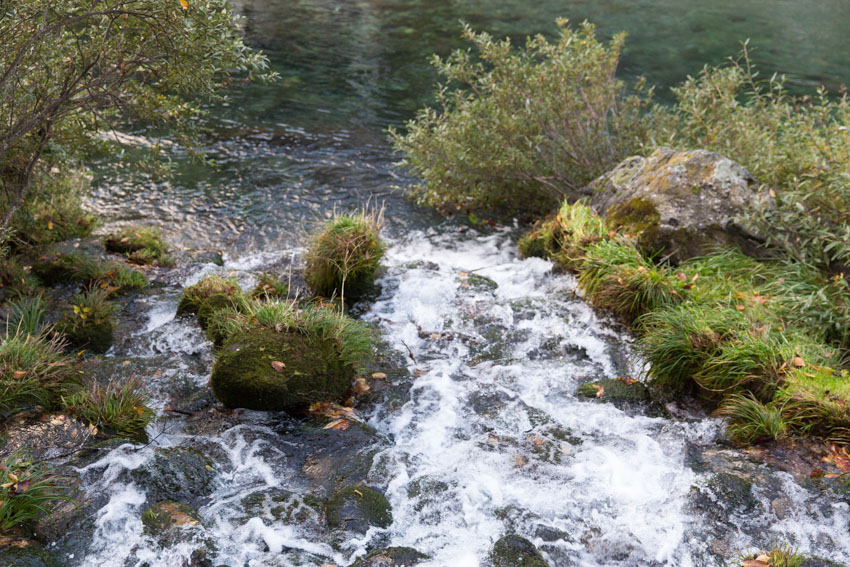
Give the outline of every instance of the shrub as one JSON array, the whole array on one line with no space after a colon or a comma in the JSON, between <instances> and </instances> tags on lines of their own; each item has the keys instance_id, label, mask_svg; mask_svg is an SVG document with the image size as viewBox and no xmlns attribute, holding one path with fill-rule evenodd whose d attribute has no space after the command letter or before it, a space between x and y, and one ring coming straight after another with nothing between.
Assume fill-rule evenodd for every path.
<instances>
[{"instance_id":1,"label":"shrub","mask_svg":"<svg viewBox=\"0 0 850 567\"><path fill-rule=\"evenodd\" d=\"M372 285L376 271L385 252L385 246L380 237L379 232L383 219L383 211L368 211L358 213L335 213L333 218L319 231L312 238L306 256L305 278L308 284L320 295L329 296L338 294L343 301L346 294L355 297L365 291Z\"/></svg>"},{"instance_id":2,"label":"shrub","mask_svg":"<svg viewBox=\"0 0 850 567\"><path fill-rule=\"evenodd\" d=\"M61 339L30 335L24 332L7 333L0 343L0 416L4 417L38 405L48 407L52 405L71 376L70 359L64 355L64 344Z\"/></svg>"},{"instance_id":3,"label":"shrub","mask_svg":"<svg viewBox=\"0 0 850 567\"><path fill-rule=\"evenodd\" d=\"M173 263L166 255L168 248L162 238L161 231L156 228L132 228L116 234L111 234L105 238L104 243L107 251L123 254L133 263L145 265L152 264L167 266Z\"/></svg>"},{"instance_id":4,"label":"shrub","mask_svg":"<svg viewBox=\"0 0 850 567\"><path fill-rule=\"evenodd\" d=\"M767 81L758 81L745 47L742 56L725 67L705 67L699 76L690 78L674 91L678 101L665 126L659 127L656 138L661 143L682 149L703 148L716 151L744 165L759 179L774 188L779 208L755 219L770 242L798 260L821 267L844 269L850 264L850 182L850 105L845 94L838 98L831 97L821 88L816 97L795 98L787 94L781 77L775 75Z\"/></svg>"},{"instance_id":5,"label":"shrub","mask_svg":"<svg viewBox=\"0 0 850 567\"><path fill-rule=\"evenodd\" d=\"M56 479L49 469L37 467L19 452L5 457L0 463L0 514L0 535L12 530L27 527L42 516L48 514L52 504L58 501L67 499L61 486L56 484Z\"/></svg>"},{"instance_id":6,"label":"shrub","mask_svg":"<svg viewBox=\"0 0 850 567\"><path fill-rule=\"evenodd\" d=\"M103 288L92 287L74 296L71 302L70 309L56 327L57 332L63 334L71 345L98 353L106 352L112 344L114 327L113 316L116 309L114 305L108 301L110 290Z\"/></svg>"},{"instance_id":7,"label":"shrub","mask_svg":"<svg viewBox=\"0 0 850 567\"><path fill-rule=\"evenodd\" d=\"M646 141L650 122L643 114L651 99L651 91L644 92L641 83L632 95L614 76L625 35L619 33L607 47L596 39L594 26L584 23L572 30L565 20L559 20L560 37L552 44L540 35L528 39L523 49L513 49L509 40L496 41L487 33L476 33L465 25L463 35L473 44L475 55L460 49L444 60L435 56L433 64L449 84L438 87L439 110L427 108L407 124L407 134L390 131L396 150L404 153L403 163L423 181L408 190L420 202L450 212L457 209L480 210L490 213L546 213L563 199L635 151Z\"/></svg>"},{"instance_id":8,"label":"shrub","mask_svg":"<svg viewBox=\"0 0 850 567\"><path fill-rule=\"evenodd\" d=\"M153 418L155 414L147 405L148 397L142 390L142 382L138 379L131 379L120 385L111 381L105 387L94 382L61 399L63 406L78 418L93 425L102 433L111 434L141 442L147 442L146 426Z\"/></svg>"}]
</instances>

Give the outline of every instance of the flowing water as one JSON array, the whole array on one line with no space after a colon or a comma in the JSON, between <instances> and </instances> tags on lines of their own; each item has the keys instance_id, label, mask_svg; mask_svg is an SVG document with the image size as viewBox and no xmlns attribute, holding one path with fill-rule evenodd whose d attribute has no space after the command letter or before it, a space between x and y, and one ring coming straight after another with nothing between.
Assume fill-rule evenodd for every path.
<instances>
[{"instance_id":1,"label":"flowing water","mask_svg":"<svg viewBox=\"0 0 850 567\"><path fill-rule=\"evenodd\" d=\"M736 51L738 41L751 37L761 67L787 73L795 90L823 82L833 87L850 79L850 4L843 0L811 2L573 1L271 1L234 2L247 17L248 38L268 52L284 80L277 86L249 86L234 93L231 104L213 109L206 121L214 133L207 148L216 168L190 162L174 152L175 174L168 179L132 171L113 161L101 164L91 202L111 223L158 223L177 246L224 249L226 265L196 264L164 273L163 286L131 306L139 320L106 357L119 369L123 360L144 377L161 413L146 447L122 445L77 465L89 502L89 525L59 545L70 565L181 567L198 548L207 548L209 565L346 565L369 550L386 545L407 545L431 556L427 566L482 565L496 538L514 532L531 539L553 566L721 565L745 550L784 541L812 553L845 561L850 557L850 506L845 499L824 496L816 482L798 484L793 477L716 443L723 429L716 420L649 405L622 408L577 396L576 386L591 379L642 375L627 333L592 310L581 298L571 277L552 273L549 262L516 258L514 230L475 230L442 220L406 201L393 187L410 181L393 168L385 127L403 124L429 97L434 80L426 55L458 47L458 19L501 35L553 33L555 16L595 20L603 36L626 28L631 38L621 69L626 79L642 74L665 88ZM166 412L166 406L188 407L203 396L214 356L196 323L174 316L181 288L212 272L236 276L247 286L265 268L286 274L310 225L336 208L359 206L369 200L385 203L391 247L379 297L359 309L383 336L388 387L358 409L369 427L341 432L321 430L302 420L266 412L196 412L192 417ZM153 498L150 479L141 474L176 446L197 449L211 460L200 472L207 482L191 497L200 519L178 538L163 542L144 533L140 517ZM326 530L317 498L328 498L338 480L327 464L386 492L394 511L391 527L361 534Z\"/></svg>"}]
</instances>

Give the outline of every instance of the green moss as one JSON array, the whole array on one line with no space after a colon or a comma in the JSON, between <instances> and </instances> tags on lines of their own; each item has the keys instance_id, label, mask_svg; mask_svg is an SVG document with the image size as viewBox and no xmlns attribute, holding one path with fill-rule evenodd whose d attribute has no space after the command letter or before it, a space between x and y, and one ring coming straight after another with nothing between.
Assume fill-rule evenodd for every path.
<instances>
[{"instance_id":1,"label":"green moss","mask_svg":"<svg viewBox=\"0 0 850 567\"><path fill-rule=\"evenodd\" d=\"M56 285L74 281L89 285L113 288L110 293L143 289L148 286L148 281L145 275L120 263L94 259L79 251L68 253L50 253L38 259L32 266L32 272L40 278L46 285Z\"/></svg>"},{"instance_id":2,"label":"green moss","mask_svg":"<svg viewBox=\"0 0 850 567\"><path fill-rule=\"evenodd\" d=\"M161 231L155 228L137 228L126 230L116 234L110 234L104 241L105 246L108 251L125 255L131 262L145 265L149 264L170 265L171 261L166 256L168 248L162 238Z\"/></svg>"},{"instance_id":3,"label":"green moss","mask_svg":"<svg viewBox=\"0 0 850 567\"><path fill-rule=\"evenodd\" d=\"M142 513L141 518L145 533L157 538L162 537L164 533L173 528L196 525L200 523L200 519L196 510L190 506L176 502L170 501L161 501L150 506Z\"/></svg>"},{"instance_id":4,"label":"green moss","mask_svg":"<svg viewBox=\"0 0 850 567\"><path fill-rule=\"evenodd\" d=\"M227 406L263 410L297 409L315 402L340 401L348 390L355 371L341 359L337 344L334 340L320 336L308 336L296 331L277 332L270 329L257 329L249 332L236 334L225 343L212 371L211 383L216 397ZM273 362L283 364L275 368Z\"/></svg>"},{"instance_id":5,"label":"green moss","mask_svg":"<svg viewBox=\"0 0 850 567\"><path fill-rule=\"evenodd\" d=\"M326 506L326 518L328 526L333 527L343 526L349 518L343 514L343 510L352 506L368 524L384 528L389 527L392 522L391 507L385 496L374 490L364 486L356 485L342 489L333 496Z\"/></svg>"},{"instance_id":6,"label":"green moss","mask_svg":"<svg viewBox=\"0 0 850 567\"><path fill-rule=\"evenodd\" d=\"M260 276L257 284L251 292L251 297L258 298L275 298L279 299L286 298L289 294L289 289L287 285L271 274L265 273Z\"/></svg>"},{"instance_id":7,"label":"green moss","mask_svg":"<svg viewBox=\"0 0 850 567\"><path fill-rule=\"evenodd\" d=\"M638 381L630 381L626 379L613 378L615 379L604 379L592 382L585 383L579 386L576 391L579 396L596 400L605 401L609 401L617 405L623 405L644 403L649 401L649 394L646 385Z\"/></svg>"},{"instance_id":8,"label":"green moss","mask_svg":"<svg viewBox=\"0 0 850 567\"><path fill-rule=\"evenodd\" d=\"M112 320L91 321L65 320L57 324L56 330L63 335L71 346L76 349L83 349L100 354L105 353L111 346L113 341L114 326Z\"/></svg>"},{"instance_id":9,"label":"green moss","mask_svg":"<svg viewBox=\"0 0 850 567\"><path fill-rule=\"evenodd\" d=\"M177 315L188 313L198 313L204 301L215 295L241 296L242 292L237 282L231 279L225 279L215 275L207 276L197 283L185 289L180 299L177 310Z\"/></svg>"},{"instance_id":10,"label":"green moss","mask_svg":"<svg viewBox=\"0 0 850 567\"><path fill-rule=\"evenodd\" d=\"M660 252L658 233L660 225L660 216L655 205L646 199L634 198L628 201L617 204L608 211L606 219L612 229L634 237L641 248L651 253Z\"/></svg>"},{"instance_id":11,"label":"green moss","mask_svg":"<svg viewBox=\"0 0 850 567\"><path fill-rule=\"evenodd\" d=\"M517 535L507 535L500 538L495 544L490 554L490 558L494 567L548 567L549 565L531 542L524 538Z\"/></svg>"}]
</instances>

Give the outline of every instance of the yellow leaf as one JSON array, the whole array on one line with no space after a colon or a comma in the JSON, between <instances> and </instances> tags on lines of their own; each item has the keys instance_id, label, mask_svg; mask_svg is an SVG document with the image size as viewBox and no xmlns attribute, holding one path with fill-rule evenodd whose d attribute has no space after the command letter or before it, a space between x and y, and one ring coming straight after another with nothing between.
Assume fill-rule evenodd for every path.
<instances>
[{"instance_id":1,"label":"yellow leaf","mask_svg":"<svg viewBox=\"0 0 850 567\"><path fill-rule=\"evenodd\" d=\"M189 6L189 4L188 0L180 0L180 3L182 7L184 10L188 10Z\"/></svg>"},{"instance_id":2,"label":"yellow leaf","mask_svg":"<svg viewBox=\"0 0 850 567\"><path fill-rule=\"evenodd\" d=\"M356 489L354 489L353 492L357 494L362 498L363 497L363 493L360 491Z\"/></svg>"},{"instance_id":3,"label":"yellow leaf","mask_svg":"<svg viewBox=\"0 0 850 567\"><path fill-rule=\"evenodd\" d=\"M381 380L386 380L387 376L385 373L380 372L376 372L372 374L372 378L374 379Z\"/></svg>"},{"instance_id":4,"label":"yellow leaf","mask_svg":"<svg viewBox=\"0 0 850 567\"><path fill-rule=\"evenodd\" d=\"M48 224L48 230L53 230L53 225L52 221L49 221Z\"/></svg>"}]
</instances>

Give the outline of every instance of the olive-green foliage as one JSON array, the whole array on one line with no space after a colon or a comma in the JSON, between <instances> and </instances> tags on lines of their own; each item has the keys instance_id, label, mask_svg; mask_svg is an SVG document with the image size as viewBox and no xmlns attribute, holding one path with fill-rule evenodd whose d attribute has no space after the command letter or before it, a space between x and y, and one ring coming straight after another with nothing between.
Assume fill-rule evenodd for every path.
<instances>
[{"instance_id":1,"label":"olive-green foliage","mask_svg":"<svg viewBox=\"0 0 850 567\"><path fill-rule=\"evenodd\" d=\"M552 43L540 35L528 39L524 48L514 49L509 40L497 41L485 33L477 33L465 25L463 36L473 44L474 52L459 49L446 59L434 56L433 64L448 82L438 89L439 110L427 108L407 124L407 133L391 131L396 150L404 154L403 161L422 181L408 190L418 201L451 213L457 209L480 210L495 214L546 213L557 205L567 192L575 191L645 144L651 120L641 115L651 101L651 92L639 85L632 95L614 76L625 35L617 34L607 46L596 39L594 26L585 22L576 29L569 27L566 20L559 20L560 36Z\"/></svg>"},{"instance_id":2,"label":"olive-green foliage","mask_svg":"<svg viewBox=\"0 0 850 567\"><path fill-rule=\"evenodd\" d=\"M105 288L91 287L73 297L63 320L58 323L56 327L57 332L62 333L73 347L84 348L96 353L106 352L112 344L114 326L113 315L116 310L116 306L109 301L110 290Z\"/></svg>"},{"instance_id":3,"label":"olive-green foliage","mask_svg":"<svg viewBox=\"0 0 850 567\"><path fill-rule=\"evenodd\" d=\"M34 179L29 195L13 219L10 228L10 242L14 247L33 246L41 246L89 235L97 224L96 218L82 207L81 201L89 186L89 177L82 171L72 170L68 172L56 170L50 172L40 172ZM7 209L0 198L0 210Z\"/></svg>"},{"instance_id":4,"label":"olive-green foliage","mask_svg":"<svg viewBox=\"0 0 850 567\"><path fill-rule=\"evenodd\" d=\"M225 279L214 275L205 277L197 283L192 285L185 289L180 299L177 310L177 314L192 313L198 313L204 301L215 295L220 294L237 297L242 295L242 291L237 282L231 279Z\"/></svg>"},{"instance_id":5,"label":"olive-green foliage","mask_svg":"<svg viewBox=\"0 0 850 567\"><path fill-rule=\"evenodd\" d=\"M783 415L782 406L775 403L765 404L760 401L750 394L733 394L725 400L715 414L728 418L727 434L733 441L746 445L769 440L779 440L788 434L789 427Z\"/></svg>"},{"instance_id":6,"label":"olive-green foliage","mask_svg":"<svg viewBox=\"0 0 850 567\"><path fill-rule=\"evenodd\" d=\"M105 386L92 382L70 394L62 397L62 405L79 419L96 426L101 434L110 434L141 442L147 442L146 426L154 418L154 411L147 406L148 397L142 389L142 382L138 379L132 379L120 384L111 381Z\"/></svg>"},{"instance_id":7,"label":"olive-green foliage","mask_svg":"<svg viewBox=\"0 0 850 567\"><path fill-rule=\"evenodd\" d=\"M107 250L125 255L130 262L143 265L154 264L162 266L169 266L174 262L166 255L168 248L162 238L161 231L156 228L145 227L143 228L131 228L118 233L107 236L104 243Z\"/></svg>"},{"instance_id":8,"label":"olive-green foliage","mask_svg":"<svg viewBox=\"0 0 850 567\"><path fill-rule=\"evenodd\" d=\"M779 246L792 257L820 267L845 268L850 264L850 131L850 104L845 94L837 98L820 89L815 97L794 98L785 91L782 77L774 76L766 81L759 80L751 65L745 48L741 57L727 66L715 67L706 66L698 76L688 78L675 92L678 102L656 130L655 138L659 143L682 149L702 148L715 151L744 165L761 181L774 188L779 207L756 218L772 244Z\"/></svg>"},{"instance_id":9,"label":"olive-green foliage","mask_svg":"<svg viewBox=\"0 0 850 567\"><path fill-rule=\"evenodd\" d=\"M48 407L53 406L71 378L71 359L64 354L64 344L59 338L43 335L35 336L19 331L14 333L7 333L0 341L0 417L4 417L38 405Z\"/></svg>"},{"instance_id":10,"label":"olive-green foliage","mask_svg":"<svg viewBox=\"0 0 850 567\"><path fill-rule=\"evenodd\" d=\"M42 516L48 514L53 504L66 498L61 486L57 485L57 480L48 468L36 466L22 453L13 453L0 461L0 522L0 536L14 529L26 528Z\"/></svg>"},{"instance_id":11,"label":"olive-green foliage","mask_svg":"<svg viewBox=\"0 0 850 567\"><path fill-rule=\"evenodd\" d=\"M30 296L38 293L40 286L40 281L29 270L25 269L20 259L15 256L0 256L0 286L10 296Z\"/></svg>"},{"instance_id":12,"label":"olive-green foliage","mask_svg":"<svg viewBox=\"0 0 850 567\"><path fill-rule=\"evenodd\" d=\"M354 297L370 288L385 251L385 246L381 240L379 232L382 221L382 211L365 211L357 213L337 213L312 237L306 256L305 278L310 286L320 295L329 296L336 294L343 298L347 296Z\"/></svg>"},{"instance_id":13,"label":"olive-green foliage","mask_svg":"<svg viewBox=\"0 0 850 567\"><path fill-rule=\"evenodd\" d=\"M289 295L289 287L279 279L273 275L268 273L263 273L260 276L257 284L251 292L251 297L258 298L276 299L285 298Z\"/></svg>"},{"instance_id":14,"label":"olive-green foliage","mask_svg":"<svg viewBox=\"0 0 850 567\"><path fill-rule=\"evenodd\" d=\"M8 312L6 323L6 336L22 333L35 336L41 335L44 330L44 319L45 311L43 299L39 296L33 297L23 297L9 303L7 308Z\"/></svg>"}]
</instances>

